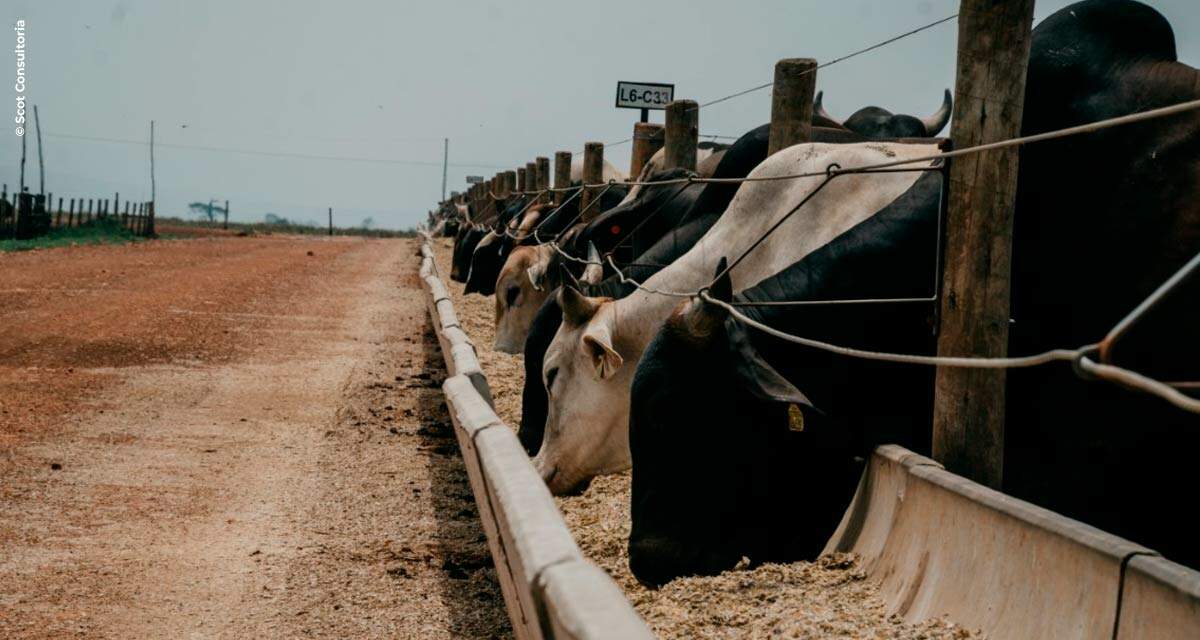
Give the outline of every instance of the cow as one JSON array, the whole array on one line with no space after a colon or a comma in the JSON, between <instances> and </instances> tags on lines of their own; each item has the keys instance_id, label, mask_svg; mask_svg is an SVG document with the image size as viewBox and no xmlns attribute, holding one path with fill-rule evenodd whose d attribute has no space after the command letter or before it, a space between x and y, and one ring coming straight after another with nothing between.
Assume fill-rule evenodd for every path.
<instances>
[{"instance_id":1,"label":"cow","mask_svg":"<svg viewBox=\"0 0 1200 640\"><path fill-rule=\"evenodd\" d=\"M630 566L639 579L658 585L679 575L712 573L731 567L745 554L753 561L811 559L833 531L863 466L855 461L879 443L894 442L928 453L933 371L843 358L776 340L735 321L713 305L692 300L676 311L647 347L633 382L630 428L633 480ZM1023 354L1093 343L1200 249L1200 116L1194 112L1024 147L1020 153L1014 244L1009 353ZM1200 444L1196 418L1155 398L1077 376L1068 366L1047 366L1008 373L1003 491L1142 543L1183 564L1200 564L1196 527L1165 515L1194 500L1192 453ZM1047 17L1033 32L1022 133L1028 135L1200 98L1200 72L1177 61L1170 24L1152 8L1127 0L1087 0ZM930 281L924 273L933 254L924 240L910 255L863 261L880 242L895 248L907 225L840 237L785 272L737 295L741 301L758 301L927 295L899 285L898 273L912 286ZM932 333L923 321L933 307L913 304L741 308L742 313L785 331L873 350L932 354ZM1166 377L1195 375L1195 327L1200 325L1195 286L1167 299L1128 343L1105 344L1104 357ZM733 289L713 286L713 295Z\"/></svg>"},{"instance_id":2,"label":"cow","mask_svg":"<svg viewBox=\"0 0 1200 640\"><path fill-rule=\"evenodd\" d=\"M937 143L894 143L872 142L842 145L819 143L801 144L779 151L760 164L749 176L763 179L802 173L818 174L808 178L744 182L719 220L691 250L647 280L645 286L657 292L695 291L706 284L718 257L747 250L776 222L779 227L729 273L735 286L744 286L780 270L897 198L915 182L915 172L848 174L827 180L821 177L833 166L849 167L936 155ZM628 427L629 390L638 357L673 307L677 297L641 289L619 300L587 297L570 288L559 288L558 301L564 318L545 355L542 372L549 399L543 444L533 462L552 493L571 492L594 476L629 468ZM784 217L798 203L807 198L803 214Z\"/></svg>"},{"instance_id":3,"label":"cow","mask_svg":"<svg viewBox=\"0 0 1200 640\"><path fill-rule=\"evenodd\" d=\"M530 455L536 454L543 440L547 401L541 377L541 370L544 354L561 323L561 312L553 296L533 316L533 321L528 329L519 323L524 309L515 314L516 320L505 323L506 336L527 334L524 345L525 379L522 396L522 413L519 431L520 440ZM736 183L708 183L690 210L683 218L684 222L659 239L656 244L636 258L634 263L622 269L625 276L643 281L688 251L712 226L724 212L740 186ZM741 136L726 152L713 174L717 178L743 178L767 157L770 124L764 124ZM862 137L842 129L813 127L813 139L818 142L841 143L862 142ZM588 287L588 292L600 296L619 298L632 292L632 285L624 284L614 275L597 287ZM519 301L526 296L523 291L515 296ZM498 314L502 303L497 300ZM515 281L522 288L524 283Z\"/></svg>"},{"instance_id":4,"label":"cow","mask_svg":"<svg viewBox=\"0 0 1200 640\"><path fill-rule=\"evenodd\" d=\"M512 206L506 213L511 226L490 232L477 246L471 257L464 293L494 294L498 276L513 247L522 242L532 241L533 237L528 237L535 228L539 238L553 238L575 219L580 210L579 198L574 198L559 207L548 203L534 205L525 210L522 221L514 218L521 211ZM615 207L626 195L627 186L616 182L602 194L595 206L602 209Z\"/></svg>"},{"instance_id":5,"label":"cow","mask_svg":"<svg viewBox=\"0 0 1200 640\"><path fill-rule=\"evenodd\" d=\"M872 139L934 137L945 127L951 117L953 101L950 90L946 88L942 106L933 114L925 118L893 113L880 107L870 106L858 110L843 122L832 117L823 107L823 92L818 92L815 98L813 107L816 117L833 122L851 131Z\"/></svg>"},{"instance_id":6,"label":"cow","mask_svg":"<svg viewBox=\"0 0 1200 640\"><path fill-rule=\"evenodd\" d=\"M932 368L835 356L787 343L750 329L717 306L695 298L676 309L648 345L633 377L628 434L634 470L631 506L630 567L640 580L656 586L681 575L728 570L744 556L757 563L815 557L840 519L874 443L897 442L928 453ZM921 175L903 195L794 264L735 296L738 303L788 300L927 299L931 296L938 248L938 215L944 175L933 169ZM908 353L929 353L933 347L929 301L815 306L743 306L740 311L761 323L821 340L854 347ZM727 274L711 287L710 295L730 301L732 286ZM780 496L795 496L796 508L778 508Z\"/></svg>"}]
</instances>

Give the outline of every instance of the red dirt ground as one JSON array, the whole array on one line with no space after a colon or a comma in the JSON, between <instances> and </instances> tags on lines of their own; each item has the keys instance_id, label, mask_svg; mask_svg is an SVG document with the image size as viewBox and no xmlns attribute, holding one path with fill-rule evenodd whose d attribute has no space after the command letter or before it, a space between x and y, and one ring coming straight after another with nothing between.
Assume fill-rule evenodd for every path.
<instances>
[{"instance_id":1,"label":"red dirt ground","mask_svg":"<svg viewBox=\"0 0 1200 640\"><path fill-rule=\"evenodd\" d=\"M413 242L273 236L205 238L0 254L0 637L492 637L510 634L483 537L436 385L444 374L424 313Z\"/></svg>"}]
</instances>

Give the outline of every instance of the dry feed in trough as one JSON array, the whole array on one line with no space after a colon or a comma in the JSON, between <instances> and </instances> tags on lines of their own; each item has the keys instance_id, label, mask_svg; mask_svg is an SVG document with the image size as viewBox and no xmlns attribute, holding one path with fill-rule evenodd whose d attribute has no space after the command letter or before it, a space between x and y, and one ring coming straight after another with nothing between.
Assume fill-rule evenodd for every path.
<instances>
[{"instance_id":1,"label":"dry feed in trough","mask_svg":"<svg viewBox=\"0 0 1200 640\"><path fill-rule=\"evenodd\" d=\"M741 567L716 576L680 578L658 589L649 589L640 584L628 569L627 542L630 529L630 473L597 477L582 495L556 498L559 509L583 553L611 575L656 634L662 638L866 638L884 640L955 640L983 638L982 634L961 627L946 619L931 619L918 624L905 623L899 616L889 616L875 584L866 578L855 556L842 554L823 557L817 561L762 565L752 569ZM439 272L447 285L460 322L474 343L496 402L497 413L510 427L519 424L523 367L520 356L494 352L494 298L475 295L462 296L462 285L448 280L452 247L450 239L436 239L435 246Z\"/></svg>"}]
</instances>

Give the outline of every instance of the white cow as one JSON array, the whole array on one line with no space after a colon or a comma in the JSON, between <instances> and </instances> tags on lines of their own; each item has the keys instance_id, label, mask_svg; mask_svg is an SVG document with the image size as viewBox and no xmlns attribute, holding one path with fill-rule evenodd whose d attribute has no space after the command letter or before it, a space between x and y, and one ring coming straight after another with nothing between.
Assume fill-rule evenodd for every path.
<instances>
[{"instance_id":1,"label":"white cow","mask_svg":"<svg viewBox=\"0 0 1200 640\"><path fill-rule=\"evenodd\" d=\"M642 351L681 298L640 291L618 300L588 298L566 287L558 295L564 319L543 360L543 381L550 397L543 443L534 464L553 493L565 493L595 475L620 471L630 467L628 424L631 381ZM735 291L750 286L788 266L876 212L907 191L920 175L919 171L840 175L828 184L730 272ZM721 218L690 251L646 281L647 287L668 291L694 291L708 284L721 257L736 258L823 181L824 177L744 183ZM750 174L754 178L824 171L834 162L844 168L936 154L936 144L906 144L873 142L849 145L799 144L772 155Z\"/></svg>"}]
</instances>

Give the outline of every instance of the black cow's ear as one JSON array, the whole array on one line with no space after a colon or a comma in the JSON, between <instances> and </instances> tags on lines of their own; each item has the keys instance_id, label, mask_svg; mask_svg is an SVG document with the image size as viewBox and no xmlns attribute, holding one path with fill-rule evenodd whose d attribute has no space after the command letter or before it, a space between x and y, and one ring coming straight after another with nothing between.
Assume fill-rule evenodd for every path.
<instances>
[{"instance_id":1,"label":"black cow's ear","mask_svg":"<svg viewBox=\"0 0 1200 640\"><path fill-rule=\"evenodd\" d=\"M593 317L600 307L600 302L594 299L586 297L573 288L564 286L559 290L558 301L563 313L563 322L570 326L580 326L586 323Z\"/></svg>"},{"instance_id":2,"label":"black cow's ear","mask_svg":"<svg viewBox=\"0 0 1200 640\"><path fill-rule=\"evenodd\" d=\"M792 404L811 408L819 414L821 410L812 403L807 396L786 379L765 360L751 342L749 335L742 324L735 319L730 319L726 324L726 332L733 364L735 378L745 390L762 400Z\"/></svg>"}]
</instances>

